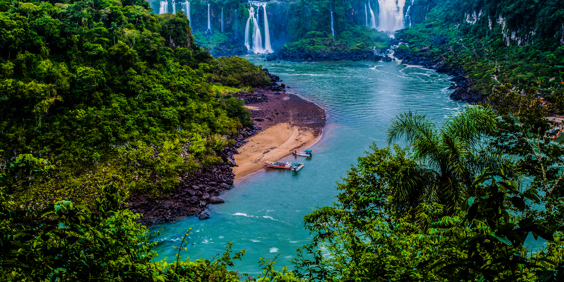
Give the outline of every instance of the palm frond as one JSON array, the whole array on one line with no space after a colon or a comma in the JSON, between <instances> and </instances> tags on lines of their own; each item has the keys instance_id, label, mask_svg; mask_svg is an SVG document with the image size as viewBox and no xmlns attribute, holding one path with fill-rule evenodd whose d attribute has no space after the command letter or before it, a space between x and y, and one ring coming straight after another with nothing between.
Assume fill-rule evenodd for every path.
<instances>
[{"instance_id":1,"label":"palm frond","mask_svg":"<svg viewBox=\"0 0 564 282\"><path fill-rule=\"evenodd\" d=\"M469 151L468 143L465 139L448 136L443 136L442 141L439 146L440 150L439 152L441 156L440 159L446 161L447 166L449 170L454 172L458 177L466 175L468 172L467 168L468 164L468 158L472 156L470 149Z\"/></svg>"},{"instance_id":2,"label":"palm frond","mask_svg":"<svg viewBox=\"0 0 564 282\"><path fill-rule=\"evenodd\" d=\"M497 115L490 106L477 106L473 107L467 107L465 111L459 112L457 115L450 117L448 121L443 125L442 132L448 136L461 138L467 141L471 145L480 140L484 136L491 133L496 129L498 122Z\"/></svg>"},{"instance_id":3,"label":"palm frond","mask_svg":"<svg viewBox=\"0 0 564 282\"><path fill-rule=\"evenodd\" d=\"M388 130L388 135L387 142L390 144L394 142L402 140L413 146L414 157L419 160L425 159L437 150L437 136L438 136L435 123L428 119L427 119L425 115L422 115L409 111L400 115L391 121L391 124Z\"/></svg>"}]
</instances>

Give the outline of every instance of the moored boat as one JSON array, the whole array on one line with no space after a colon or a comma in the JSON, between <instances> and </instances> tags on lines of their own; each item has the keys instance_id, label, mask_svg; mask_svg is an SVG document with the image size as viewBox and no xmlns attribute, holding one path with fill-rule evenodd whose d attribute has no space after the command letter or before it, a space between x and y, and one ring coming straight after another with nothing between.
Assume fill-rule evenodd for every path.
<instances>
[{"instance_id":1,"label":"moored boat","mask_svg":"<svg viewBox=\"0 0 564 282\"><path fill-rule=\"evenodd\" d=\"M302 163L293 163L292 167L292 171L298 172L299 171L304 167L304 164Z\"/></svg>"},{"instance_id":2,"label":"moored boat","mask_svg":"<svg viewBox=\"0 0 564 282\"><path fill-rule=\"evenodd\" d=\"M291 162L285 162L287 163L279 162L275 162L265 161L265 165L268 167L272 168L285 169L292 169L293 166Z\"/></svg>"},{"instance_id":3,"label":"moored boat","mask_svg":"<svg viewBox=\"0 0 564 282\"><path fill-rule=\"evenodd\" d=\"M293 155L298 156L311 157L312 155L312 150L310 150L308 149L303 152L296 150L293 151Z\"/></svg>"}]
</instances>

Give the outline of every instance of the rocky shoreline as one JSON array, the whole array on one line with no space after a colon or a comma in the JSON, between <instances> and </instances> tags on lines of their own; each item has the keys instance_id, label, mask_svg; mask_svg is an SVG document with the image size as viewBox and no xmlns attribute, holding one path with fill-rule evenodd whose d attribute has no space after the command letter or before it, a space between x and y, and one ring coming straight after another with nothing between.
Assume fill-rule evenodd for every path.
<instances>
[{"instance_id":1,"label":"rocky shoreline","mask_svg":"<svg viewBox=\"0 0 564 282\"><path fill-rule=\"evenodd\" d=\"M419 53L413 53L406 50L396 49L393 56L401 60L403 64L412 65L418 65L430 69L432 69L439 73L443 73L453 77L450 80L453 85L449 88L454 90L449 97L453 100L473 104L487 101L486 97L479 92L471 91L470 88L473 84L470 79L462 69L450 66L444 63L444 61L439 59L429 57Z\"/></svg>"},{"instance_id":2,"label":"rocky shoreline","mask_svg":"<svg viewBox=\"0 0 564 282\"><path fill-rule=\"evenodd\" d=\"M234 178L233 167L237 166L234 160L234 155L239 153L238 149L248 142L247 139L255 135L262 130L262 123L270 118L260 114L255 111L251 111L255 124L251 127L243 128L235 135L231 137L235 145L226 147L220 156L224 162L205 169L200 169L195 173L182 177L179 186L166 197L152 199L139 194L133 195L128 200L128 208L132 211L143 215L139 220L142 224L149 225L159 224L174 221L180 218L190 216L197 216L202 220L210 217L208 210L211 205L225 202L220 197L222 193L233 188ZM267 103L272 98L278 98L285 93L286 86L280 83L280 77L270 74L268 70L263 70L270 78L270 84L262 86L252 93L240 92L233 96L245 101L247 105ZM265 128L271 125L266 123Z\"/></svg>"},{"instance_id":3,"label":"rocky shoreline","mask_svg":"<svg viewBox=\"0 0 564 282\"><path fill-rule=\"evenodd\" d=\"M200 169L192 175L183 177L178 188L171 192L169 197L163 198L151 199L147 198L142 195L133 195L129 200L129 209L135 213L139 213L143 215L139 221L146 225L158 224L173 221L178 218L197 215L200 219L205 219L209 218L209 214L207 210L211 204L219 204L225 202L220 197L221 193L232 188L235 174L233 173L232 168L235 164L233 155L238 153L237 149L246 143L245 139L255 134L260 128L255 126L241 129L238 134L233 138L235 145L226 147L221 157L224 161L222 164L214 165L206 169Z\"/></svg>"}]
</instances>

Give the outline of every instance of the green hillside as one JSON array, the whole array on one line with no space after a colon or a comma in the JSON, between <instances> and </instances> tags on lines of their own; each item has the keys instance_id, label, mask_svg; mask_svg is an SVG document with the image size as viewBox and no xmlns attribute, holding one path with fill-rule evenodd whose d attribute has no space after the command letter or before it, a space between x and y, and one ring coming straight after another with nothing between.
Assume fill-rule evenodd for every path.
<instances>
[{"instance_id":1,"label":"green hillside","mask_svg":"<svg viewBox=\"0 0 564 282\"><path fill-rule=\"evenodd\" d=\"M532 0L514 1L468 1L455 0L446 2L428 1L415 1L413 11L428 11L425 20L411 28L398 31L396 38L410 43L410 50L445 62L450 65L464 69L475 83L472 89L488 95L494 93L504 84L508 88L515 87L521 91L544 96L548 102L552 102L550 112L561 114L564 109L564 77L562 73L564 69L564 38L563 33L564 9L561 1L536 1ZM421 15L416 13L411 16L421 19ZM435 7L425 10L425 6Z\"/></svg>"}]
</instances>

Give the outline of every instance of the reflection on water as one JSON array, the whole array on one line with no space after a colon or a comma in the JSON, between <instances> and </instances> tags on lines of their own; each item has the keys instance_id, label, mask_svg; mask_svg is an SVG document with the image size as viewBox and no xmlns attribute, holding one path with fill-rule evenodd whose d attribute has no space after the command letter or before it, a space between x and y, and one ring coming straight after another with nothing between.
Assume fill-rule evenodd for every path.
<instances>
[{"instance_id":1,"label":"reflection on water","mask_svg":"<svg viewBox=\"0 0 564 282\"><path fill-rule=\"evenodd\" d=\"M248 56L246 58L280 76L284 83L292 87L287 91L296 93L326 108L328 118L323 138L313 149L315 154L311 160L300 158L306 165L297 175L287 171L263 170L246 179L236 182L236 188L223 194L226 204L212 206L210 220L200 221L195 218L188 218L175 223L160 225L164 230L158 239L162 242L156 247L161 259L173 260L175 253L173 246L179 245L183 233L189 228L193 228L189 240L188 250L183 253L192 259L209 258L215 254L224 252L227 242L233 242L234 250L246 250L243 261L235 264L240 272L255 273L260 272L258 265L259 256L270 260L280 253L276 267L291 266L290 260L296 255L296 249L309 242L311 237L303 227L303 217L317 207L331 205L336 194L335 183L345 176L348 168L375 142L380 146L385 146L386 132L390 119L403 112L410 110L423 113L439 123L464 105L448 99L450 83L447 76L426 69L403 66L396 62L317 62L313 63L265 62L262 57ZM291 156L281 161L292 160L296 157Z\"/></svg>"}]
</instances>

